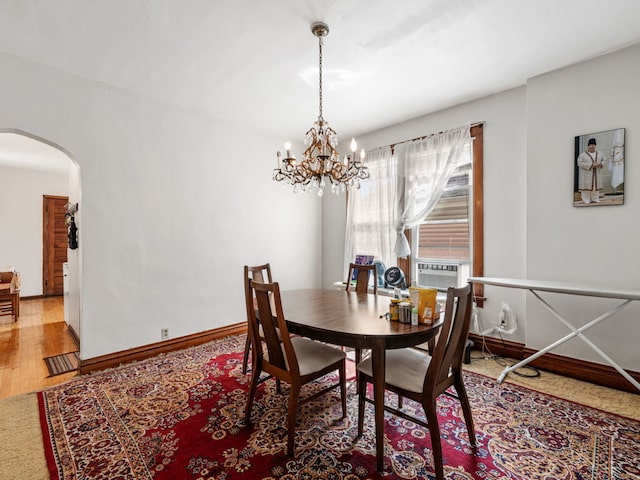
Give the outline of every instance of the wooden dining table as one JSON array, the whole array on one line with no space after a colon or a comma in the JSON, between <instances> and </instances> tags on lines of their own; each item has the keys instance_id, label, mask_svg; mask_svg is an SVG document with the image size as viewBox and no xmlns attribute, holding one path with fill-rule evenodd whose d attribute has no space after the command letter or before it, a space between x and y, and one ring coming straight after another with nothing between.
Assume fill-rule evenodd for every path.
<instances>
[{"instance_id":1,"label":"wooden dining table","mask_svg":"<svg viewBox=\"0 0 640 480\"><path fill-rule=\"evenodd\" d=\"M371 350L375 417L375 437L377 470L381 473L384 469L384 416L385 362L386 350L414 346L427 342L432 342L440 327L442 322L438 321L432 325L411 325L388 320L386 316L391 298L383 296L335 290L314 289L281 291L281 296L284 314L290 332L313 339L337 345Z\"/></svg>"}]
</instances>

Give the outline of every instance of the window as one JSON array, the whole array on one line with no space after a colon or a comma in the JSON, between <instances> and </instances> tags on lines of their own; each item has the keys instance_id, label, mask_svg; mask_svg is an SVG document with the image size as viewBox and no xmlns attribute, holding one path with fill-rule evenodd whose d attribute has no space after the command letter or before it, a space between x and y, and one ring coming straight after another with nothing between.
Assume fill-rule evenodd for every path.
<instances>
[{"instance_id":1,"label":"window","mask_svg":"<svg viewBox=\"0 0 640 480\"><path fill-rule=\"evenodd\" d=\"M394 200L397 180L395 175L396 163L392 155L390 146L386 146L367 153L366 163L369 169L370 175L369 179L361 181L361 187L349 193L347 211L347 222L345 234L344 267L343 275L346 278L349 263L355 260L356 254L373 255L377 260L381 260L387 268L396 264L393 248L396 238L394 226L394 219L395 213Z\"/></svg>"},{"instance_id":2,"label":"window","mask_svg":"<svg viewBox=\"0 0 640 480\"><path fill-rule=\"evenodd\" d=\"M459 273L464 283L469 276L484 276L483 235L483 124L471 127L471 135L473 142L469 150L469 161L459 167L450 178L441 197L435 207L419 225L410 230L410 237L412 241L412 256L406 260L398 259L398 263L404 270L409 272L409 281L414 284L430 283L437 288L446 288L451 278ZM481 307L484 301L484 286L477 284L474 289L477 305ZM449 265L455 265L455 274Z\"/></svg>"},{"instance_id":3,"label":"window","mask_svg":"<svg viewBox=\"0 0 640 480\"><path fill-rule=\"evenodd\" d=\"M423 143L414 140L398 144L401 152L399 158L397 146L381 147L368 154L367 162L372 170L371 179L363 183L360 191L349 194L345 243L345 266L352 260L355 254L373 254L389 267L395 264L403 270L408 284L417 284L418 264L425 259L455 262L465 265L468 272L465 276L483 276L483 196L482 175L483 125L475 125L466 131L466 140L455 147L456 162L444 176L434 177L442 172L444 157L434 161L433 155L454 154L453 148L446 145L429 153L423 150L409 149L416 145L420 148L433 138L435 143L446 140L446 134L426 137ZM405 230L406 240L410 243L396 251L408 251L411 244L411 254L405 258L398 258L393 254L394 245L399 248L395 238L404 240L402 231L396 232L395 228L402 225L417 225L412 229ZM474 290L479 307L482 303L483 285L475 285ZM427 202L436 202L432 210ZM425 157L432 163L423 164ZM422 218L423 213L430 210L429 214Z\"/></svg>"},{"instance_id":4,"label":"window","mask_svg":"<svg viewBox=\"0 0 640 480\"><path fill-rule=\"evenodd\" d=\"M448 261L467 264L471 261L470 232L469 198L471 187L471 160L469 156L469 162L458 168L449 180L441 197L435 207L420 224L413 229L412 236L414 243L412 250L415 254L414 265L418 262L418 259Z\"/></svg>"}]
</instances>

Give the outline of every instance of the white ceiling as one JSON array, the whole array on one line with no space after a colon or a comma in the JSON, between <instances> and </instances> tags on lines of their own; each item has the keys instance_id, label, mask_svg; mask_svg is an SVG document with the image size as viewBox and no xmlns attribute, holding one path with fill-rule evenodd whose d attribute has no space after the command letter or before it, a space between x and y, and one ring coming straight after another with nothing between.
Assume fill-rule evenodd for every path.
<instances>
[{"instance_id":1,"label":"white ceiling","mask_svg":"<svg viewBox=\"0 0 640 480\"><path fill-rule=\"evenodd\" d=\"M324 117L340 135L355 135L524 84L528 78L640 42L640 3L636 0L117 0L4 0L0 1L0 51L206 113L213 117L262 129L284 138L301 139L318 114L317 64L318 44L309 27L315 20L328 23L331 32L324 42Z\"/></svg>"}]
</instances>

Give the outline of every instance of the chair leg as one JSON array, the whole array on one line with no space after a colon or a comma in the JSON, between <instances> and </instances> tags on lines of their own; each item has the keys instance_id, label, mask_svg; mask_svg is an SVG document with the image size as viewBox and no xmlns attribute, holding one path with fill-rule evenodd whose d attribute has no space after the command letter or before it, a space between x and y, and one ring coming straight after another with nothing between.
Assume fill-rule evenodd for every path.
<instances>
[{"instance_id":1,"label":"chair leg","mask_svg":"<svg viewBox=\"0 0 640 480\"><path fill-rule=\"evenodd\" d=\"M438 419L436 409L436 398L429 400L429 403L423 403L423 407L425 411L431 439L435 473L436 475L436 480L444 480L443 462Z\"/></svg>"},{"instance_id":2,"label":"chair leg","mask_svg":"<svg viewBox=\"0 0 640 480\"><path fill-rule=\"evenodd\" d=\"M355 355L355 364L357 365L361 362L362 358L362 349L360 348L356 348L354 349Z\"/></svg>"},{"instance_id":3,"label":"chair leg","mask_svg":"<svg viewBox=\"0 0 640 480\"><path fill-rule=\"evenodd\" d=\"M248 359L251 348L251 337L248 332L247 334L243 359L242 373L245 374L247 373Z\"/></svg>"},{"instance_id":4,"label":"chair leg","mask_svg":"<svg viewBox=\"0 0 640 480\"><path fill-rule=\"evenodd\" d=\"M247 427L251 426L251 412L252 406L261 372L260 366L253 365L252 372L252 376L250 386L247 395L245 411L245 424Z\"/></svg>"},{"instance_id":5,"label":"chair leg","mask_svg":"<svg viewBox=\"0 0 640 480\"><path fill-rule=\"evenodd\" d=\"M342 417L340 418L345 418L347 415L346 387L346 371L345 360L340 365L339 369L340 385L340 391L342 410Z\"/></svg>"},{"instance_id":6,"label":"chair leg","mask_svg":"<svg viewBox=\"0 0 640 480\"><path fill-rule=\"evenodd\" d=\"M296 417L299 398L300 387L292 384L290 390L288 405L287 422L287 430L288 434L287 443L287 456L293 457L295 452L294 445L296 421Z\"/></svg>"},{"instance_id":7,"label":"chair leg","mask_svg":"<svg viewBox=\"0 0 640 480\"><path fill-rule=\"evenodd\" d=\"M403 398L402 396L398 394L397 405L398 410L403 408Z\"/></svg>"},{"instance_id":8,"label":"chair leg","mask_svg":"<svg viewBox=\"0 0 640 480\"><path fill-rule=\"evenodd\" d=\"M468 431L469 441L472 447L476 448L477 442L473 419L467 393L461 376L456 375L456 379L454 385L460 401L466 426Z\"/></svg>"}]
</instances>

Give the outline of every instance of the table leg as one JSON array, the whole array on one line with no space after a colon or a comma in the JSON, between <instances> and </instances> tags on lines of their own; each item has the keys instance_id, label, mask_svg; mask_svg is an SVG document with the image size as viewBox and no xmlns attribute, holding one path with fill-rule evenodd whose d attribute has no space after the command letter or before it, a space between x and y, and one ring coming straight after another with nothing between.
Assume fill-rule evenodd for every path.
<instances>
[{"instance_id":1,"label":"table leg","mask_svg":"<svg viewBox=\"0 0 640 480\"><path fill-rule=\"evenodd\" d=\"M372 354L372 366L374 398L375 422L376 459L377 471L382 473L384 469L384 406L385 384L385 350L384 341L380 339L374 339L372 343L371 356Z\"/></svg>"}]
</instances>

